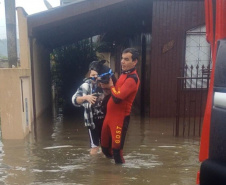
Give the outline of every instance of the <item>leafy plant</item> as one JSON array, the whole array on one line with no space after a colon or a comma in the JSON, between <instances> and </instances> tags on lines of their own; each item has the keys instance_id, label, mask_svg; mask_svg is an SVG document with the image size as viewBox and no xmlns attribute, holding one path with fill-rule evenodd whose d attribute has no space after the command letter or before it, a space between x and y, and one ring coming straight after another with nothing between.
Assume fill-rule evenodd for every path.
<instances>
[{"instance_id":1,"label":"leafy plant","mask_svg":"<svg viewBox=\"0 0 226 185\"><path fill-rule=\"evenodd\" d=\"M54 85L55 89L57 103L64 108L66 106L71 105L71 97L82 82L88 70L89 63L93 61L93 60L97 60L96 52L90 39L84 39L86 40L79 41L71 45L67 46L63 46L59 48L53 50L53 52L51 55L51 66L52 84Z\"/></svg>"}]
</instances>

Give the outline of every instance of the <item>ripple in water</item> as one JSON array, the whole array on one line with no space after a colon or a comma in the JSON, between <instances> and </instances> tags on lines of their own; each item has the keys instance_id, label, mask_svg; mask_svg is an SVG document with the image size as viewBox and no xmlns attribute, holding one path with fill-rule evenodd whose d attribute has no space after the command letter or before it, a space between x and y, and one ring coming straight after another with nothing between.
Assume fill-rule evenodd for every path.
<instances>
[{"instance_id":1,"label":"ripple in water","mask_svg":"<svg viewBox=\"0 0 226 185\"><path fill-rule=\"evenodd\" d=\"M124 157L126 161L126 162L123 166L123 167L130 168L147 168L145 169L153 168L157 166L163 165L163 163L158 161L157 162L158 157L157 155L151 154L145 154L133 152L125 156Z\"/></svg>"}]
</instances>

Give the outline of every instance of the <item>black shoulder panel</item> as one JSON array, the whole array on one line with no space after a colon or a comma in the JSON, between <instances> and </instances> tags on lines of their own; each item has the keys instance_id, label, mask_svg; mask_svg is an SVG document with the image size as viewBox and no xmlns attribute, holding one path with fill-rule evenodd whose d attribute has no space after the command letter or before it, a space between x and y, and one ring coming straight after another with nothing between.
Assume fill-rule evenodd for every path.
<instances>
[{"instance_id":1,"label":"black shoulder panel","mask_svg":"<svg viewBox=\"0 0 226 185\"><path fill-rule=\"evenodd\" d=\"M128 77L126 78L133 78L137 84L138 81L138 78L136 74L130 74L126 76Z\"/></svg>"}]
</instances>

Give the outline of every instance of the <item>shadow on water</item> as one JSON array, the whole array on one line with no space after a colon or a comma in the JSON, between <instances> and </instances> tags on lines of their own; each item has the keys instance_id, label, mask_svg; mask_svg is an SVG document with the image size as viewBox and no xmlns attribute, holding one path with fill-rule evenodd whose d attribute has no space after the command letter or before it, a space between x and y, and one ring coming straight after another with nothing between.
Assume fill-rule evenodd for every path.
<instances>
[{"instance_id":1,"label":"shadow on water","mask_svg":"<svg viewBox=\"0 0 226 185\"><path fill-rule=\"evenodd\" d=\"M61 113L53 116L45 115L37 121L36 133L29 135L25 140L3 140L1 145L2 151L0 155L1 164L0 167L0 184L36 184L53 185L57 184L92 185L140 185L144 184L161 185L188 185L195 184L196 174L199 168L198 156L199 148L199 138L186 138L174 137L172 133L172 125L173 119L142 119L138 116L132 116L124 148L124 154L126 162L123 166L115 165L113 160L106 159L100 152L97 156L89 156L89 142L86 128L84 128L83 119L82 115L76 115L76 108L74 114L65 116Z\"/></svg>"}]
</instances>

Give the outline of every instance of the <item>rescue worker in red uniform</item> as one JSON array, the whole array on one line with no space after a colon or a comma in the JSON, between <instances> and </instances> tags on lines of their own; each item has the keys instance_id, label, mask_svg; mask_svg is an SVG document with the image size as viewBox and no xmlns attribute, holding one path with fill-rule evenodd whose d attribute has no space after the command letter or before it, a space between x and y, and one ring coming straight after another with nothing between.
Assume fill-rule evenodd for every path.
<instances>
[{"instance_id":1,"label":"rescue worker in red uniform","mask_svg":"<svg viewBox=\"0 0 226 185\"><path fill-rule=\"evenodd\" d=\"M140 82L137 72L135 67L138 61L139 54L137 50L133 48L128 48L123 51L122 55L121 62L122 73L114 86L111 77L108 84L101 84L103 88L110 88L111 92L111 96L108 102L107 107L107 112L104 121L102 129L101 140L101 146L103 154L108 158L114 158L116 164L121 164L125 162L123 155L123 149L125 138L129 123L130 117L131 108L135 97L137 93Z\"/></svg>"}]
</instances>

